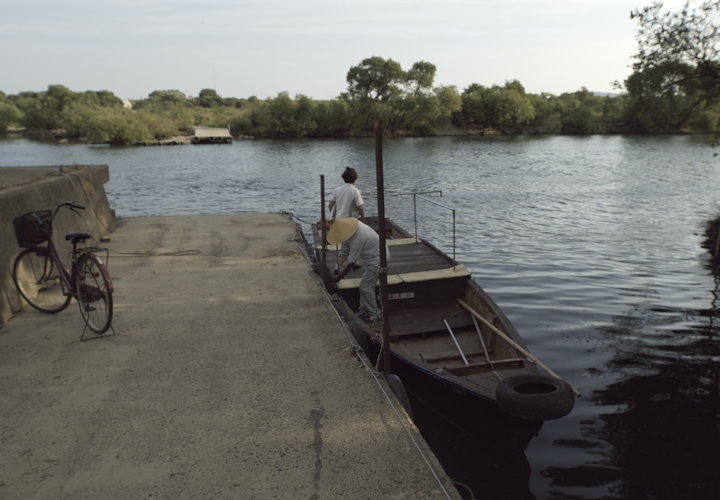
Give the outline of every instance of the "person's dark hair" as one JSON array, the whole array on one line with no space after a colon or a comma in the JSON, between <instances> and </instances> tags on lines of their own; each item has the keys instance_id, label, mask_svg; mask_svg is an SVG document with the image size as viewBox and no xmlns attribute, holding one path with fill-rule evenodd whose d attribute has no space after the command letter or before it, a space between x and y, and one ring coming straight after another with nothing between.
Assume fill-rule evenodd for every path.
<instances>
[{"instance_id":1,"label":"person's dark hair","mask_svg":"<svg viewBox=\"0 0 720 500\"><path fill-rule=\"evenodd\" d=\"M342 177L345 182L347 183L351 183L355 181L358 177L356 170L350 167L346 167L345 171L342 173Z\"/></svg>"}]
</instances>

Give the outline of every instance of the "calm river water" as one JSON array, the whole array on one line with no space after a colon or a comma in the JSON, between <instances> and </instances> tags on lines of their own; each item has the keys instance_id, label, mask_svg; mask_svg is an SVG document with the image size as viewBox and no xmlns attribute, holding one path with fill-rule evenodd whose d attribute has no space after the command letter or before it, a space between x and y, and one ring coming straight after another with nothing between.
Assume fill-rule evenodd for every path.
<instances>
[{"instance_id":1,"label":"calm river water","mask_svg":"<svg viewBox=\"0 0 720 500\"><path fill-rule=\"evenodd\" d=\"M718 281L707 268L708 256L702 245L705 223L718 214L720 162L707 138L689 137L611 137L387 139L384 144L385 184L388 191L442 190L441 202L458 210L457 257L501 306L523 336L531 351L583 393L571 415L545 424L517 461L529 463L530 473L516 474L507 459L489 460L476 452L503 457L487 443L449 443L444 453L464 459L464 465L448 462L448 471L474 489L477 498L600 499L716 499L720 490L720 343L718 339ZM368 194L375 190L373 140L313 141L238 141L231 145L133 148L48 144L19 139L1 139L0 166L47 165L82 163L109 164L111 178L105 190L119 216L203 214L289 210L304 222L319 218L319 175L325 174L328 192L339 182L342 168L353 165L360 173L359 187ZM451 252L450 213L419 201L419 234ZM387 216L412 227L412 209L409 197L392 197L386 201Z\"/></svg>"}]
</instances>

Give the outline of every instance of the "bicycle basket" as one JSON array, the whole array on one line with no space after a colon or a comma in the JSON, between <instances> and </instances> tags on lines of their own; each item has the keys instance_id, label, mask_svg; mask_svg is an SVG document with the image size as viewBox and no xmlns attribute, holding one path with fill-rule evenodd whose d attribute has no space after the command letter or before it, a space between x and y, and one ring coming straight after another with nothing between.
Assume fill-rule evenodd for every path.
<instances>
[{"instance_id":1,"label":"bicycle basket","mask_svg":"<svg viewBox=\"0 0 720 500\"><path fill-rule=\"evenodd\" d=\"M13 220L16 236L19 246L27 248L35 246L48 240L50 235L51 225L52 211L48 210L30 212L17 217Z\"/></svg>"}]
</instances>

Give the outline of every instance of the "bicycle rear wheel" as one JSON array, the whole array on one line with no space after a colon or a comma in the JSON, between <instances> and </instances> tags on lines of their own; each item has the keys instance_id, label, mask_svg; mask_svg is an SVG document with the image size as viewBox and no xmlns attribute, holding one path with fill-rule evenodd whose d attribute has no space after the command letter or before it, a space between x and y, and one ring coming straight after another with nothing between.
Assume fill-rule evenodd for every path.
<instances>
[{"instance_id":1,"label":"bicycle rear wheel","mask_svg":"<svg viewBox=\"0 0 720 500\"><path fill-rule=\"evenodd\" d=\"M88 253L79 257L76 278L77 299L81 314L87 326L97 334L105 333L110 327L112 321L113 311L112 286L104 266L96 255Z\"/></svg>"},{"instance_id":2,"label":"bicycle rear wheel","mask_svg":"<svg viewBox=\"0 0 720 500\"><path fill-rule=\"evenodd\" d=\"M48 253L48 249L44 248L28 248L21 252L15 260L13 270L13 280L22 297L34 308L45 313L56 313L65 309L71 301L71 296L66 287L56 263Z\"/></svg>"}]
</instances>

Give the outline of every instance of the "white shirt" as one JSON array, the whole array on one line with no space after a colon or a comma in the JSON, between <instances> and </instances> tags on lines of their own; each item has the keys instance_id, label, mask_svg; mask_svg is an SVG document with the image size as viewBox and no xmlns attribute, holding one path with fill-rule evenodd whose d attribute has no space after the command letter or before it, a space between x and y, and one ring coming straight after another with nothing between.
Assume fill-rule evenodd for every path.
<instances>
[{"instance_id":1,"label":"white shirt","mask_svg":"<svg viewBox=\"0 0 720 500\"><path fill-rule=\"evenodd\" d=\"M375 265L380 265L379 240L379 236L372 228L360 221L358 221L359 226L355 234L344 243L350 248L349 254L347 258L347 262L354 263L362 262L366 264ZM389 259L389 251L386 246L386 254Z\"/></svg>"},{"instance_id":2,"label":"white shirt","mask_svg":"<svg viewBox=\"0 0 720 500\"><path fill-rule=\"evenodd\" d=\"M333 199L335 203L335 214L334 218L338 219L356 217L359 215L358 207L364 204L360 191L351 183L345 183L345 184L336 188L333 193Z\"/></svg>"}]
</instances>

